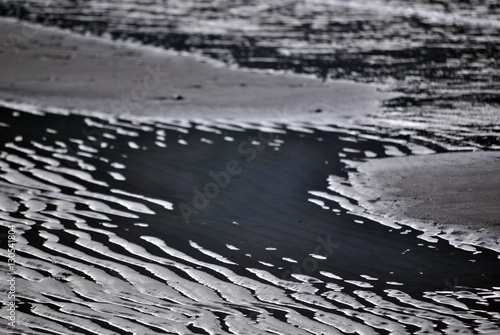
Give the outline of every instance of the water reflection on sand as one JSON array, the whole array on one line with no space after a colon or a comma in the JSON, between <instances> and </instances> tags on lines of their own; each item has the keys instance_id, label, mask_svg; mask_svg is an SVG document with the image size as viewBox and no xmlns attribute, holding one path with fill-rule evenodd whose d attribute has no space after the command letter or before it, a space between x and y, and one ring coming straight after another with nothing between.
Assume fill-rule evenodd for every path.
<instances>
[{"instance_id":1,"label":"water reflection on sand","mask_svg":"<svg viewBox=\"0 0 500 335\"><path fill-rule=\"evenodd\" d=\"M334 127L314 128L306 124L287 127L242 123L223 123L121 119L57 114L38 115L2 108L0 198L2 229L15 224L18 243L17 261L18 330L34 333L194 333L326 333L445 333L496 332L499 328L499 271L497 255L492 252L473 253L456 249L443 240L427 241L418 238L420 232L394 222L376 221L363 213L354 201L328 188L328 177L347 178L345 160L361 160L367 157L411 154L413 149L394 139L372 138L370 134ZM226 181L217 179L231 161L237 162L239 171ZM196 209L186 220L179 208L182 203ZM202 194L210 203L196 208L194 195ZM2 248L2 263L6 264L7 254Z\"/></svg>"}]
</instances>

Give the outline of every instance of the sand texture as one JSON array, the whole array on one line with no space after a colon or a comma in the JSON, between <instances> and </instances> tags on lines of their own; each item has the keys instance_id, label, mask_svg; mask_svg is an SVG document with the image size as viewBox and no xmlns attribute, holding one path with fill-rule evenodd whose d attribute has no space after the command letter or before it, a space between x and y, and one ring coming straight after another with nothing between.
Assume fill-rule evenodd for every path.
<instances>
[{"instance_id":1,"label":"sand texture","mask_svg":"<svg viewBox=\"0 0 500 335\"><path fill-rule=\"evenodd\" d=\"M11 334L161 334L228 333L251 334L370 334L499 333L499 266L498 247L499 154L490 152L434 154L447 149L380 127L361 125L367 114L380 112L381 101L392 95L379 91L384 87L343 81L321 81L312 77L236 69L203 58L122 42L115 42L1 18L0 61L0 238L0 266L16 278L17 329L6 323L7 304L0 307L0 329ZM16 236L16 253L8 252L7 236ZM7 262L15 256L15 268Z\"/></svg>"},{"instance_id":2,"label":"sand texture","mask_svg":"<svg viewBox=\"0 0 500 335\"><path fill-rule=\"evenodd\" d=\"M371 210L398 221L412 221L431 222L444 231L452 227L457 235L471 235L475 238L487 238L491 248L498 249L498 239L500 232L500 152L470 152L468 153L452 153L371 160L357 165L358 172L352 175L353 181L359 192L365 195L365 206Z\"/></svg>"},{"instance_id":3,"label":"sand texture","mask_svg":"<svg viewBox=\"0 0 500 335\"><path fill-rule=\"evenodd\" d=\"M325 83L314 77L285 74L267 74L232 69L197 56L180 56L173 52L122 42L112 42L104 39L80 36L63 31L2 18L0 22L0 30L7 33L0 35L0 98L46 106L77 110L97 111L108 114L135 114L182 118L211 118L266 119L337 120L369 113L391 94L380 92L381 87L345 81L330 81Z\"/></svg>"}]
</instances>

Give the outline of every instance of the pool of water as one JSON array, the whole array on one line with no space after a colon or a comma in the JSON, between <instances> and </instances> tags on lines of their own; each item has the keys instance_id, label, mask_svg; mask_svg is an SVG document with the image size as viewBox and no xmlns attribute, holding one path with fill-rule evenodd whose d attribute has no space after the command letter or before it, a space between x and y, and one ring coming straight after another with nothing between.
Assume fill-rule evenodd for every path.
<instances>
[{"instance_id":1,"label":"pool of water","mask_svg":"<svg viewBox=\"0 0 500 335\"><path fill-rule=\"evenodd\" d=\"M409 135L443 143L452 148L467 150L474 148L498 149L500 144L499 122L500 48L500 7L496 1L483 1L423 0L408 2L398 0L352 1L328 0L297 0L275 1L264 0L236 1L221 0L208 2L200 0L69 1L65 0L25 1L1 0L0 15L16 16L23 19L67 28L80 32L111 36L117 39L132 39L166 48L197 52L238 66L315 74L324 80L331 78L348 79L364 82L381 82L387 84L401 96L385 102L385 113L372 115L368 123L391 131L404 129Z\"/></svg>"},{"instance_id":2,"label":"pool of water","mask_svg":"<svg viewBox=\"0 0 500 335\"><path fill-rule=\"evenodd\" d=\"M394 222L374 221L357 209L357 203L328 189L328 177L347 178L345 161L412 153L410 147L354 130L325 125L320 129L303 124L302 128L241 122L225 123L125 119L51 114L39 115L6 108L1 109L0 197L2 233L14 225L17 239L16 276L18 330L39 334L212 333L375 333L494 333L500 329L500 271L498 254L478 248L475 253L454 248L445 240L430 242L419 238L421 232ZM7 270L7 252L2 248L2 266Z\"/></svg>"}]
</instances>

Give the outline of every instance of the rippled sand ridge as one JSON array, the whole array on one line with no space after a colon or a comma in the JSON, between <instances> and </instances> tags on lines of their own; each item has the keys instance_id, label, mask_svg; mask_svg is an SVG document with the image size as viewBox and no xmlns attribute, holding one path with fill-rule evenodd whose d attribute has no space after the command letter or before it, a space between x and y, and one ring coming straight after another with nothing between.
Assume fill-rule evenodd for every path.
<instances>
[{"instance_id":1,"label":"rippled sand ridge","mask_svg":"<svg viewBox=\"0 0 500 335\"><path fill-rule=\"evenodd\" d=\"M355 202L329 188L328 178L347 178L345 160L360 160L369 156L386 157L391 153L410 154L412 150L396 141L337 127L287 126L276 124L155 121L34 113L2 108L1 193L1 227L16 226L17 252L18 330L27 334L73 334L256 333L322 334L435 333L496 333L499 329L499 287L491 286L499 279L498 258L495 252L479 249L473 253L452 247L442 239L427 241L417 237L422 233L394 222L373 221ZM234 162L239 170L214 197L213 175L227 170L227 162ZM208 203L205 208L195 201L196 194L204 194ZM195 210L187 219L180 209L182 204ZM21 137L14 127L20 121L27 130ZM2 265L6 270L6 252L2 248ZM12 332L3 318L2 329Z\"/></svg>"}]
</instances>

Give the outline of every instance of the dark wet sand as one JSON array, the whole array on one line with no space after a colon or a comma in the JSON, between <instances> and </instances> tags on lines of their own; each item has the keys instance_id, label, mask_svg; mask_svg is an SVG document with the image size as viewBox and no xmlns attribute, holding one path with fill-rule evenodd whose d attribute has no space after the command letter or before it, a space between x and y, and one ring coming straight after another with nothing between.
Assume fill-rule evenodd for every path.
<instances>
[{"instance_id":1,"label":"dark wet sand","mask_svg":"<svg viewBox=\"0 0 500 335\"><path fill-rule=\"evenodd\" d=\"M71 138L68 155L82 158L84 162L96 167L96 171L86 171L99 180L105 181L109 186L101 186L84 182L85 189L100 194L113 194L109 189L119 189L125 192L168 201L173 204L173 210L166 210L156 205L143 202L157 214L153 215L141 214L139 219L123 219L113 216L112 223L118 223L116 232L126 240L141 244L141 234L161 237L169 246L185 251L191 249L186 243L191 240L221 255L228 255L227 243L241 249L227 257L238 264L235 271L244 273L247 268L262 267L257 261L269 262L274 267L264 268L279 278L289 279L292 272L318 276L318 271L328 271L344 278L356 278L361 273L378 278L379 282L393 281L405 283L405 290L417 292L442 288L444 279L452 273L471 285L488 282L485 278L475 278L478 272L495 277L498 271L487 268L491 257L479 258L474 264L466 261L473 256L467 252L455 250L442 240L436 245L441 251L416 245L423 242L416 238L418 231L401 235L402 229L393 229L351 214L332 201L327 201L328 211L307 200L316 198L309 191L328 189L328 175L342 175L346 172L337 151L345 147L381 151L384 147L377 141L368 141L354 145L347 144L338 138L347 136L343 133L316 131L313 135L289 130L284 134L265 135L283 142L276 151L275 146L265 145L260 150L248 142L248 136L258 138L260 132L253 130L238 131L224 130L219 134L196 129L193 124L182 133L166 129L165 148L155 145L158 141L153 131L142 131L135 125L124 120L118 122L121 129L139 133L133 137L105 127L115 122L103 123L98 119L75 116L48 115L40 116L23 113L18 117L8 116L11 112L3 108L3 122L11 125L20 121L24 125L23 140L6 149L7 153L26 158L16 147L34 149L41 157L53 157L51 150L59 146L54 142ZM225 171L229 161L236 161L240 171L220 192L186 222L180 210L182 204L195 209L195 189L205 192L205 185L214 181L209 172ZM319 245L324 246L316 253L329 256L317 262L317 268L306 272L300 261L308 258ZM20 133L16 127L11 127L2 132L2 143L8 143ZM77 144L80 139L85 146L97 149L100 153L85 157ZM60 167L79 169L79 164L60 158ZM156 122L146 124L156 130L173 124ZM118 172L124 177L123 181L111 179L109 172ZM97 137L103 130L116 136L112 139ZM109 161L125 165L125 169L110 168ZM147 222L149 228L135 227L132 222ZM282 259L288 257L299 261L299 267ZM36 168L46 169L45 162L35 162ZM64 195L76 192L62 185ZM139 144L139 149L130 148L130 141ZM106 148L99 148L100 140L109 144ZM88 120L92 120L101 126L88 126ZM57 135L50 135L45 129L57 130ZM30 142L39 143L47 147L31 146ZM65 175L70 181L79 182L77 178ZM267 247L277 248L276 252L266 251ZM100 220L90 220L98 228ZM363 220L364 224L353 223L355 219ZM401 253L408 248L413 249L409 254ZM210 140L213 144L203 143L202 138ZM73 129L82 129L76 134ZM84 134L91 134L92 140ZM225 140L229 135L233 140Z\"/></svg>"}]
</instances>

